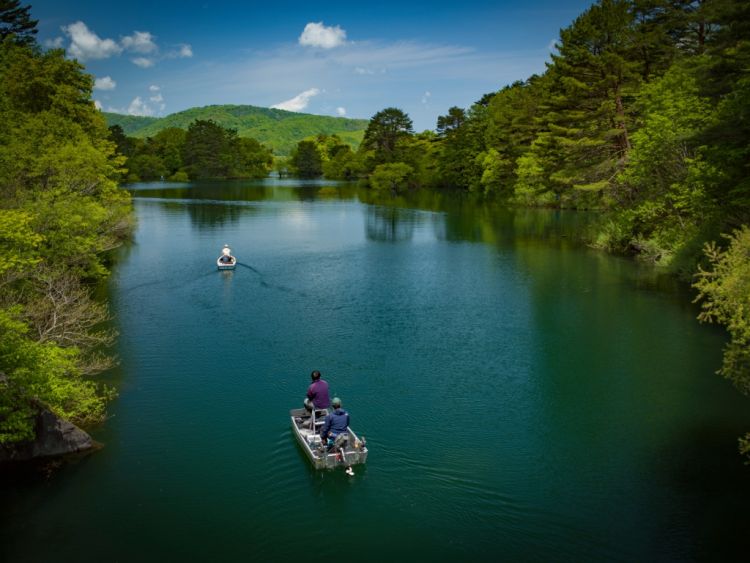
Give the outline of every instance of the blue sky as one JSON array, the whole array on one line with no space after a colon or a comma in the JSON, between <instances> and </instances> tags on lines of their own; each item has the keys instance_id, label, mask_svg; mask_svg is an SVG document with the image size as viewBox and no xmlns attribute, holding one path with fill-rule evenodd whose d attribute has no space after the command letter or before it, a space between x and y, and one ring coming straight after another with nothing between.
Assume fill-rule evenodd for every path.
<instances>
[{"instance_id":1,"label":"blue sky","mask_svg":"<svg viewBox=\"0 0 750 563\"><path fill-rule=\"evenodd\" d=\"M105 111L160 116L196 106L216 104L244 104L366 119L385 107L396 106L410 114L416 130L433 129L437 118L453 106L467 107L486 93L542 70L561 28L568 26L592 1L588 0L498 0L494 2L331 2L323 3L287 1L265 2L120 2L39 0L32 2L32 16L39 21L39 41L44 45L65 47L69 56L78 58L98 81L93 96Z\"/></svg>"}]
</instances>

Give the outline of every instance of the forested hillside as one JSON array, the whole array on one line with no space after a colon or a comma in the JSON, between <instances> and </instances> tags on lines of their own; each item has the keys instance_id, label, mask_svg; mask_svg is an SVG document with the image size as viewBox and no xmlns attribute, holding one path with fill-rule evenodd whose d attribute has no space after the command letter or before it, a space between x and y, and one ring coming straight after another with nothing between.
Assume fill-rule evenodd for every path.
<instances>
[{"instance_id":1,"label":"forested hillside","mask_svg":"<svg viewBox=\"0 0 750 563\"><path fill-rule=\"evenodd\" d=\"M197 120L212 121L225 128L236 130L240 137L252 138L272 149L276 155L288 155L297 142L307 137L322 134L336 134L354 149L359 145L367 125L367 120L314 115L246 105L214 105L198 108L193 108L161 118L138 117L109 113L104 113L109 126L118 125L122 128L126 135L138 138L152 137L164 129L173 128L187 129L190 124Z\"/></svg>"},{"instance_id":2,"label":"forested hillside","mask_svg":"<svg viewBox=\"0 0 750 563\"><path fill-rule=\"evenodd\" d=\"M106 112L102 112L109 127L116 125L120 127L126 135L134 136L137 131L144 128L153 123L159 121L159 118L144 116L135 116Z\"/></svg>"}]
</instances>

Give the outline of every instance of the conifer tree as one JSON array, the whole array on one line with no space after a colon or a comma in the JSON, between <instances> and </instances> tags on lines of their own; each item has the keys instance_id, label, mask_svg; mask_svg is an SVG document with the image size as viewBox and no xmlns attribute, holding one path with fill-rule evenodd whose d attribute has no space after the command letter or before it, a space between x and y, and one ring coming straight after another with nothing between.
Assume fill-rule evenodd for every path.
<instances>
[{"instance_id":1,"label":"conifer tree","mask_svg":"<svg viewBox=\"0 0 750 563\"><path fill-rule=\"evenodd\" d=\"M559 152L559 157L553 159L553 168L546 170L552 188L559 193L566 192L573 196L572 189L597 192L610 186L613 178L624 165L631 147L630 132L631 117L628 113L628 104L639 79L639 64L632 56L634 42L633 17L629 3L623 0L600 0L580 16L569 28L562 30L557 54L552 55L553 60L548 70L552 83L551 95L545 116L546 128L543 141L535 144L535 150L551 150ZM551 160L542 155L542 160Z\"/></svg>"},{"instance_id":2,"label":"conifer tree","mask_svg":"<svg viewBox=\"0 0 750 563\"><path fill-rule=\"evenodd\" d=\"M390 107L375 114L371 119L366 130L362 144L363 149L374 151L376 162L392 162L395 158L395 154L398 141L413 133L413 124L408 115L398 108Z\"/></svg>"},{"instance_id":3,"label":"conifer tree","mask_svg":"<svg viewBox=\"0 0 750 563\"><path fill-rule=\"evenodd\" d=\"M20 0L0 0L0 42L4 41L7 37L12 36L14 41L19 44L30 46L35 44L35 36L37 32L36 26L39 20L32 20L29 13L31 6L20 7Z\"/></svg>"}]
</instances>

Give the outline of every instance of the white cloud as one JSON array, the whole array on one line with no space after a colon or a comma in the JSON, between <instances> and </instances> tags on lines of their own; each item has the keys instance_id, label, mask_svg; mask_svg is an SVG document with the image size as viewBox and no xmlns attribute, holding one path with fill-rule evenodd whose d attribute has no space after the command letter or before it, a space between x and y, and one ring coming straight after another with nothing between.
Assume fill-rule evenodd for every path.
<instances>
[{"instance_id":1,"label":"white cloud","mask_svg":"<svg viewBox=\"0 0 750 563\"><path fill-rule=\"evenodd\" d=\"M94 104L97 110L101 111L102 109L102 105L100 101L98 100L94 100Z\"/></svg>"},{"instance_id":2,"label":"white cloud","mask_svg":"<svg viewBox=\"0 0 750 563\"><path fill-rule=\"evenodd\" d=\"M320 90L317 88L311 88L286 101L270 106L272 108L296 112L299 112L307 107L311 98L319 94Z\"/></svg>"},{"instance_id":3,"label":"white cloud","mask_svg":"<svg viewBox=\"0 0 750 563\"><path fill-rule=\"evenodd\" d=\"M343 107L337 107L336 109L336 113L340 116L342 117L346 115L346 109Z\"/></svg>"},{"instance_id":4,"label":"white cloud","mask_svg":"<svg viewBox=\"0 0 750 563\"><path fill-rule=\"evenodd\" d=\"M102 39L88 29L85 23L81 21L76 22L60 29L70 38L71 42L68 48L68 53L73 57L83 61L90 59L101 59L108 58L114 55L119 55L122 51L122 47L111 39Z\"/></svg>"},{"instance_id":5,"label":"white cloud","mask_svg":"<svg viewBox=\"0 0 750 563\"><path fill-rule=\"evenodd\" d=\"M109 75L104 77L95 79L94 89L99 90L114 90L116 87L116 83Z\"/></svg>"},{"instance_id":6,"label":"white cloud","mask_svg":"<svg viewBox=\"0 0 750 563\"><path fill-rule=\"evenodd\" d=\"M354 70L355 73L361 75L366 75L385 74L386 72L385 68L376 69L360 67L355 67Z\"/></svg>"},{"instance_id":7,"label":"white cloud","mask_svg":"<svg viewBox=\"0 0 750 563\"><path fill-rule=\"evenodd\" d=\"M343 45L346 39L346 32L339 26L331 27L327 27L321 22L314 23L310 22L305 27L298 40L300 45L329 49Z\"/></svg>"},{"instance_id":8,"label":"white cloud","mask_svg":"<svg viewBox=\"0 0 750 563\"><path fill-rule=\"evenodd\" d=\"M102 39L87 27L81 20L61 28L65 35L70 38L70 43L67 49L68 55L83 61L94 59L103 59L122 54L124 52L140 55L130 60L140 68L149 68L155 65L159 60L179 58L189 58L193 56L192 47L188 44L177 44L177 48L165 53L161 52L153 34L147 31L135 31L130 35L122 36L119 42L112 39ZM45 41L45 46L52 48L58 48L63 46L64 38L60 37Z\"/></svg>"},{"instance_id":9,"label":"white cloud","mask_svg":"<svg viewBox=\"0 0 750 563\"><path fill-rule=\"evenodd\" d=\"M122 47L127 51L142 54L149 54L157 52L158 48L154 40L154 36L149 32L134 31L132 35L122 37L120 42Z\"/></svg>"},{"instance_id":10,"label":"white cloud","mask_svg":"<svg viewBox=\"0 0 750 563\"><path fill-rule=\"evenodd\" d=\"M129 115L140 116L152 116L154 112L152 108L146 103L142 100L140 96L135 97L128 107L127 112Z\"/></svg>"},{"instance_id":11,"label":"white cloud","mask_svg":"<svg viewBox=\"0 0 750 563\"><path fill-rule=\"evenodd\" d=\"M144 57L138 57L131 60L134 64L142 68L149 68L155 65L155 60Z\"/></svg>"},{"instance_id":12,"label":"white cloud","mask_svg":"<svg viewBox=\"0 0 750 563\"><path fill-rule=\"evenodd\" d=\"M427 91L425 91L422 97L421 102L423 104L427 104L429 101L430 96L431 98L431 92Z\"/></svg>"},{"instance_id":13,"label":"white cloud","mask_svg":"<svg viewBox=\"0 0 750 563\"><path fill-rule=\"evenodd\" d=\"M150 85L148 90L152 93L149 97L149 101L157 105L159 112L163 112L166 108L166 103L164 103L164 98L161 92L161 88L157 85Z\"/></svg>"},{"instance_id":14,"label":"white cloud","mask_svg":"<svg viewBox=\"0 0 750 563\"><path fill-rule=\"evenodd\" d=\"M53 39L46 39L43 44L49 48L62 48L64 45L64 37L57 37Z\"/></svg>"},{"instance_id":15,"label":"white cloud","mask_svg":"<svg viewBox=\"0 0 750 563\"><path fill-rule=\"evenodd\" d=\"M185 58L189 58L193 57L193 53L191 45L187 44L178 44L177 46L166 53L162 58L168 59Z\"/></svg>"}]
</instances>

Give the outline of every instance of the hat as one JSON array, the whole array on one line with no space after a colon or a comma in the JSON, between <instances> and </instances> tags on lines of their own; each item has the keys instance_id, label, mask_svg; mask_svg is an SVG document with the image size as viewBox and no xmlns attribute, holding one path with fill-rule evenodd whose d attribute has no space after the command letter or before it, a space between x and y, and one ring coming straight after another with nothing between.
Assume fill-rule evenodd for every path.
<instances>
[{"instance_id":1,"label":"hat","mask_svg":"<svg viewBox=\"0 0 750 563\"><path fill-rule=\"evenodd\" d=\"M340 407L341 405L341 399L337 397L334 397L331 402L332 406L335 407Z\"/></svg>"}]
</instances>

